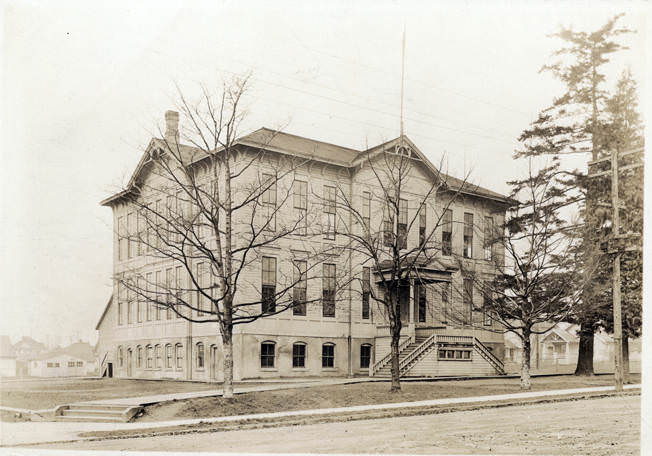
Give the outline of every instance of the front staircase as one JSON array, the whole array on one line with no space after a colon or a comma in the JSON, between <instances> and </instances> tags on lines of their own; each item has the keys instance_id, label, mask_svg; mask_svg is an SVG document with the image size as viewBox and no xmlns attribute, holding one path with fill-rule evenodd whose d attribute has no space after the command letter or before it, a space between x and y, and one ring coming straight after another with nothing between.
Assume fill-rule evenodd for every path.
<instances>
[{"instance_id":1,"label":"front staircase","mask_svg":"<svg viewBox=\"0 0 652 456\"><path fill-rule=\"evenodd\" d=\"M81 404L74 404L58 406L55 410L55 421L82 422L107 422L120 423L129 421L143 408L139 406L110 404L99 403L97 404L87 403Z\"/></svg>"},{"instance_id":2,"label":"front staircase","mask_svg":"<svg viewBox=\"0 0 652 456\"><path fill-rule=\"evenodd\" d=\"M466 336L433 334L429 337L409 338L402 342L399 348L399 377L405 377L417 363L434 350L455 344L460 344L473 347L473 352L485 360L495 371L497 375L506 375L503 362L494 355L481 341L474 337ZM370 374L376 377L391 377L391 353L388 354L372 367ZM446 375L444 372L433 372L433 376Z\"/></svg>"},{"instance_id":3,"label":"front staircase","mask_svg":"<svg viewBox=\"0 0 652 456\"><path fill-rule=\"evenodd\" d=\"M402 364L400 363L428 338L420 338L414 339L410 338L409 340L410 342L402 346L399 346L399 366ZM388 358L375 372L374 376L381 377L391 377L391 357L386 357Z\"/></svg>"}]
</instances>

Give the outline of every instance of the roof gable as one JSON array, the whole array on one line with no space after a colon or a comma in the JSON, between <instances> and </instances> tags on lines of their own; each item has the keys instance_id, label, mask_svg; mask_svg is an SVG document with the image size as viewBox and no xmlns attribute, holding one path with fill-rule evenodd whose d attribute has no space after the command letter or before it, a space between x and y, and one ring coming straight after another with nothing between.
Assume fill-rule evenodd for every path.
<instances>
[{"instance_id":1,"label":"roof gable","mask_svg":"<svg viewBox=\"0 0 652 456\"><path fill-rule=\"evenodd\" d=\"M112 303L113 299L113 294L112 294L104 308L104 309L96 325L95 330L99 330L100 326L106 315Z\"/></svg>"},{"instance_id":2,"label":"roof gable","mask_svg":"<svg viewBox=\"0 0 652 456\"><path fill-rule=\"evenodd\" d=\"M410 157L423 163L426 168L437 178L441 178L447 188L452 191L459 191L466 194L485 197L505 203L511 202L509 198L501 194L447 174L440 171L412 141L404 135L373 147L364 152L354 161L353 165L360 165L366 160L371 159L381 153L388 150L403 146L407 148Z\"/></svg>"}]
</instances>

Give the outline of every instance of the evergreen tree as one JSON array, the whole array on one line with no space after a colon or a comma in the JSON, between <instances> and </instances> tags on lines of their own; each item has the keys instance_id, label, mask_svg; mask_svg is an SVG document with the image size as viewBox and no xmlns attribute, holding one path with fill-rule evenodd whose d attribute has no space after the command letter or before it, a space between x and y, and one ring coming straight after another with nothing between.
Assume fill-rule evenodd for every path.
<instances>
[{"instance_id":1,"label":"evergreen tree","mask_svg":"<svg viewBox=\"0 0 652 456\"><path fill-rule=\"evenodd\" d=\"M602 133L601 128L605 120L605 111L609 96L603 85L606 79L605 67L614 53L628 48L617 40L623 35L633 31L616 25L623 14L614 17L595 32L579 32L565 27L552 36L562 39L566 45L554 53L556 61L543 67L541 71L549 71L566 85L564 93L553 101L552 105L541 113L538 118L521 136L521 141L530 141L532 145L517 153L515 157L540 156L550 155L555 159L568 154L590 154L591 160L597 160L607 153L605 146L607 139ZM564 184L575 191L567 191L567 205L578 204L584 227L583 242L578 248L583 262L587 265L584 269L605 268L599 263L606 260L599 248L599 206L596 201L597 191L596 183L587 179L583 172L569 170ZM576 374L593 374L593 336L595 331L600 328L605 312L598 302L604 288L597 283L595 287L588 287L581 302L575 306L573 317L580 326L580 343L578 363Z\"/></svg>"}]
</instances>

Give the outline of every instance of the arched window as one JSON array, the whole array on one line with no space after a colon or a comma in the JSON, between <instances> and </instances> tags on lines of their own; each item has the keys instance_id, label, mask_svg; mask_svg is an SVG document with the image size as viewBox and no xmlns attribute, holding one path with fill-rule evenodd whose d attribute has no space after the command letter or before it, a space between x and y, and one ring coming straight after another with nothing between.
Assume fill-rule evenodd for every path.
<instances>
[{"instance_id":1,"label":"arched window","mask_svg":"<svg viewBox=\"0 0 652 456\"><path fill-rule=\"evenodd\" d=\"M177 369L181 369L183 366L183 348L182 344L178 343L175 346L176 367Z\"/></svg>"},{"instance_id":2,"label":"arched window","mask_svg":"<svg viewBox=\"0 0 652 456\"><path fill-rule=\"evenodd\" d=\"M302 342L298 342L293 344L293 368L305 368L306 350L306 344Z\"/></svg>"},{"instance_id":3,"label":"arched window","mask_svg":"<svg viewBox=\"0 0 652 456\"><path fill-rule=\"evenodd\" d=\"M197 347L196 364L198 369L203 369L204 367L204 347L203 343L199 342L196 346Z\"/></svg>"},{"instance_id":4,"label":"arched window","mask_svg":"<svg viewBox=\"0 0 652 456\"><path fill-rule=\"evenodd\" d=\"M274 368L275 364L275 343L271 341L266 341L261 343L260 357L261 363L261 368Z\"/></svg>"},{"instance_id":5,"label":"arched window","mask_svg":"<svg viewBox=\"0 0 652 456\"><path fill-rule=\"evenodd\" d=\"M155 355L155 368L159 369L160 368L161 368L162 363L162 359L161 346L157 344L154 349Z\"/></svg>"},{"instance_id":6,"label":"arched window","mask_svg":"<svg viewBox=\"0 0 652 456\"><path fill-rule=\"evenodd\" d=\"M149 369L153 368L153 347L150 345L149 344L146 348L147 362L146 367Z\"/></svg>"},{"instance_id":7,"label":"arched window","mask_svg":"<svg viewBox=\"0 0 652 456\"><path fill-rule=\"evenodd\" d=\"M136 367L138 368L142 368L142 363L143 353L142 348L141 346L137 346L136 351Z\"/></svg>"},{"instance_id":8,"label":"arched window","mask_svg":"<svg viewBox=\"0 0 652 456\"><path fill-rule=\"evenodd\" d=\"M123 367L124 362L123 355L123 349L120 345L117 350L117 354L118 362L119 367Z\"/></svg>"},{"instance_id":9,"label":"arched window","mask_svg":"<svg viewBox=\"0 0 652 456\"><path fill-rule=\"evenodd\" d=\"M166 357L166 365L165 367L170 370L173 366L173 358L172 345L168 343L165 347Z\"/></svg>"},{"instance_id":10,"label":"arched window","mask_svg":"<svg viewBox=\"0 0 652 456\"><path fill-rule=\"evenodd\" d=\"M326 343L322 345L322 368L334 368L334 352L335 344L331 343Z\"/></svg>"},{"instance_id":11,"label":"arched window","mask_svg":"<svg viewBox=\"0 0 652 456\"><path fill-rule=\"evenodd\" d=\"M362 344L360 348L360 368L362 369L369 368L370 364L371 356L371 347L373 347L369 344Z\"/></svg>"}]
</instances>

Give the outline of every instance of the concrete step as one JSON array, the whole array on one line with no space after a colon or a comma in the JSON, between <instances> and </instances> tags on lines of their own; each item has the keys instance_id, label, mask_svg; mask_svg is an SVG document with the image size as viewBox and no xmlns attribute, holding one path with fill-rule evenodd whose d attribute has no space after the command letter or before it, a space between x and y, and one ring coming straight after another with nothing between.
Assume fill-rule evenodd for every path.
<instances>
[{"instance_id":1,"label":"concrete step","mask_svg":"<svg viewBox=\"0 0 652 456\"><path fill-rule=\"evenodd\" d=\"M104 422L121 423L125 421L121 417L108 417L86 416L78 415L72 416L61 415L55 417L55 421L66 422Z\"/></svg>"},{"instance_id":2,"label":"concrete step","mask_svg":"<svg viewBox=\"0 0 652 456\"><path fill-rule=\"evenodd\" d=\"M139 406L131 406L106 404L72 404L57 407L55 411L55 421L62 421L100 422L127 422L143 408Z\"/></svg>"},{"instance_id":3,"label":"concrete step","mask_svg":"<svg viewBox=\"0 0 652 456\"><path fill-rule=\"evenodd\" d=\"M86 403L82 404L70 404L68 408L79 410L113 410L121 412L128 408L128 406L116 404L101 404Z\"/></svg>"},{"instance_id":4,"label":"concrete step","mask_svg":"<svg viewBox=\"0 0 652 456\"><path fill-rule=\"evenodd\" d=\"M88 416L111 417L122 417L122 414L125 409L117 410L103 410L83 409L71 408L63 411L63 416Z\"/></svg>"}]
</instances>

